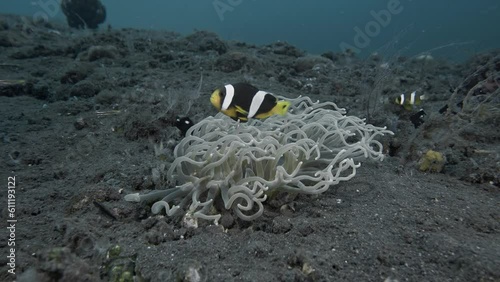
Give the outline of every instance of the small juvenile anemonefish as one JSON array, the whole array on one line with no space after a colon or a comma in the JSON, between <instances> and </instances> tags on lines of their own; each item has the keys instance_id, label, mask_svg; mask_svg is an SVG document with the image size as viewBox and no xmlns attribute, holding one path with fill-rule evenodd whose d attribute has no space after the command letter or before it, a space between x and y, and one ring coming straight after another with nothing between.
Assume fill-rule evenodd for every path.
<instances>
[{"instance_id":1,"label":"small juvenile anemonefish","mask_svg":"<svg viewBox=\"0 0 500 282\"><path fill-rule=\"evenodd\" d=\"M194 125L192 121L189 117L185 117L181 118L182 117L177 116L174 124L181 132L182 136L185 136L189 128L190 128Z\"/></svg>"},{"instance_id":2,"label":"small juvenile anemonefish","mask_svg":"<svg viewBox=\"0 0 500 282\"><path fill-rule=\"evenodd\" d=\"M221 88L215 90L212 94L210 100L212 104L216 109L235 120L239 120L245 122L252 118L263 119L276 114L282 115L286 114L291 103L289 101L279 100L271 93L257 89L257 88L247 83L237 83L235 84L228 84Z\"/></svg>"},{"instance_id":3,"label":"small juvenile anemonefish","mask_svg":"<svg viewBox=\"0 0 500 282\"><path fill-rule=\"evenodd\" d=\"M410 95L402 94L395 99L395 103L404 107L408 111L412 110L415 105L420 105L423 100L425 100L425 95L417 95L415 90Z\"/></svg>"}]
</instances>

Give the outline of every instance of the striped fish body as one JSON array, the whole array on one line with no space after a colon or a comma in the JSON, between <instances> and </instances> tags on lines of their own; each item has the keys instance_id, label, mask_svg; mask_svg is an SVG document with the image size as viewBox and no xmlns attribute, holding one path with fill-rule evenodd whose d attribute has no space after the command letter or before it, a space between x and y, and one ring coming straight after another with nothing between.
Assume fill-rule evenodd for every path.
<instances>
[{"instance_id":1,"label":"striped fish body","mask_svg":"<svg viewBox=\"0 0 500 282\"><path fill-rule=\"evenodd\" d=\"M210 101L216 109L235 120L245 122L252 118L263 119L276 114L285 115L287 112L290 105L290 102L282 100L278 100L273 94L259 89L247 83L238 83L234 84L228 84L216 90L212 93Z\"/></svg>"},{"instance_id":2,"label":"striped fish body","mask_svg":"<svg viewBox=\"0 0 500 282\"><path fill-rule=\"evenodd\" d=\"M413 110L414 106L419 105L420 105L425 98L425 95L417 95L415 90L412 93L408 95L403 93L395 99L395 103L403 107L407 110L409 111Z\"/></svg>"}]
</instances>

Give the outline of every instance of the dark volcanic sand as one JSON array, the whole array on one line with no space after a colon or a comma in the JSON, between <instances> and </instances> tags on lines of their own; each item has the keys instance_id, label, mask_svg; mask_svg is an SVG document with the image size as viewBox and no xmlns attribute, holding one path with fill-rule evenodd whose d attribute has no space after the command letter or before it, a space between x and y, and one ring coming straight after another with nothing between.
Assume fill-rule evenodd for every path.
<instances>
[{"instance_id":1,"label":"dark volcanic sand","mask_svg":"<svg viewBox=\"0 0 500 282\"><path fill-rule=\"evenodd\" d=\"M499 182L500 160L499 103L500 60L496 52L475 55L462 65L435 59L372 56L364 61L349 54L332 53L313 56L285 43L256 46L240 42L224 42L209 32L197 32L185 37L174 33L143 30L72 31L55 24L33 25L13 16L0 16L1 179L5 188L8 176L16 176L15 269L18 281L109 281L127 271L139 281L500 281L500 205ZM155 156L155 147L163 140L169 151L181 137L172 124L176 115L185 116L189 99L196 99L187 114L196 122L216 113L208 99L214 89L224 84L246 80L262 89L290 97L307 94L314 100L331 100L348 109L348 114L369 118L369 122L395 130L395 136L383 140L388 156L382 163L365 162L351 181L341 183L319 196L301 195L281 207L267 205L264 215L253 222L235 221L228 213L224 225L214 226L202 221L196 230L183 227L179 217L153 216L148 206L123 201L124 194L165 188L169 179L155 179L151 172L172 160L170 155ZM416 129L409 120L411 113L392 103L395 96L414 90L429 97L421 106L427 113L424 124ZM447 158L441 173L421 172L417 162L429 148L442 153ZM8 272L8 233L1 236L1 281L11 281L16 278ZM446 104L454 105L465 98L469 108L456 107L444 114L437 113ZM2 223L7 221L7 191L2 189ZM196 91L203 73L200 96ZM114 254L116 244L122 249L119 255Z\"/></svg>"}]
</instances>

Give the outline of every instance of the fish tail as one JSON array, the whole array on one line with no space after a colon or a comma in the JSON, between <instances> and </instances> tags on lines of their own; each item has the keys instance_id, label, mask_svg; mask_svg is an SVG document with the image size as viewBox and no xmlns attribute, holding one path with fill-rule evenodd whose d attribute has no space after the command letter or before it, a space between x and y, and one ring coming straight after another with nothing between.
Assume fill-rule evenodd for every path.
<instances>
[{"instance_id":1,"label":"fish tail","mask_svg":"<svg viewBox=\"0 0 500 282\"><path fill-rule=\"evenodd\" d=\"M276 109L275 113L283 116L286 115L291 104L291 102L283 100L279 101L278 101L275 107L276 107Z\"/></svg>"}]
</instances>

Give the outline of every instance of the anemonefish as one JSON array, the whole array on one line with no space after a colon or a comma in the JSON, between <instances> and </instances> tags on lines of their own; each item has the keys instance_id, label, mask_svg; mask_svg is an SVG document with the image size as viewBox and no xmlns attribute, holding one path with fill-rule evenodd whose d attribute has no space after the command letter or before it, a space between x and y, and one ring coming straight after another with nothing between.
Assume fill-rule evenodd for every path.
<instances>
[{"instance_id":1,"label":"anemonefish","mask_svg":"<svg viewBox=\"0 0 500 282\"><path fill-rule=\"evenodd\" d=\"M410 95L402 94L395 99L395 103L404 107L408 111L412 110L415 105L420 105L423 100L425 100L425 95L417 95L415 90Z\"/></svg>"},{"instance_id":2,"label":"anemonefish","mask_svg":"<svg viewBox=\"0 0 500 282\"><path fill-rule=\"evenodd\" d=\"M210 100L212 104L216 109L235 120L239 120L245 122L252 118L263 119L277 114L282 115L286 114L291 103L289 101L279 100L271 93L261 90L247 83L238 83L234 84L228 84L221 88L215 90L211 96Z\"/></svg>"},{"instance_id":3,"label":"anemonefish","mask_svg":"<svg viewBox=\"0 0 500 282\"><path fill-rule=\"evenodd\" d=\"M425 111L422 109L419 110L419 111L413 114L409 117L410 120L413 124L415 128L417 128L425 122L424 118L426 115Z\"/></svg>"},{"instance_id":4,"label":"anemonefish","mask_svg":"<svg viewBox=\"0 0 500 282\"><path fill-rule=\"evenodd\" d=\"M181 118L182 117L177 116L174 124L181 132L182 136L185 136L188 129L192 127L194 125L190 118L189 117L185 117Z\"/></svg>"}]
</instances>

